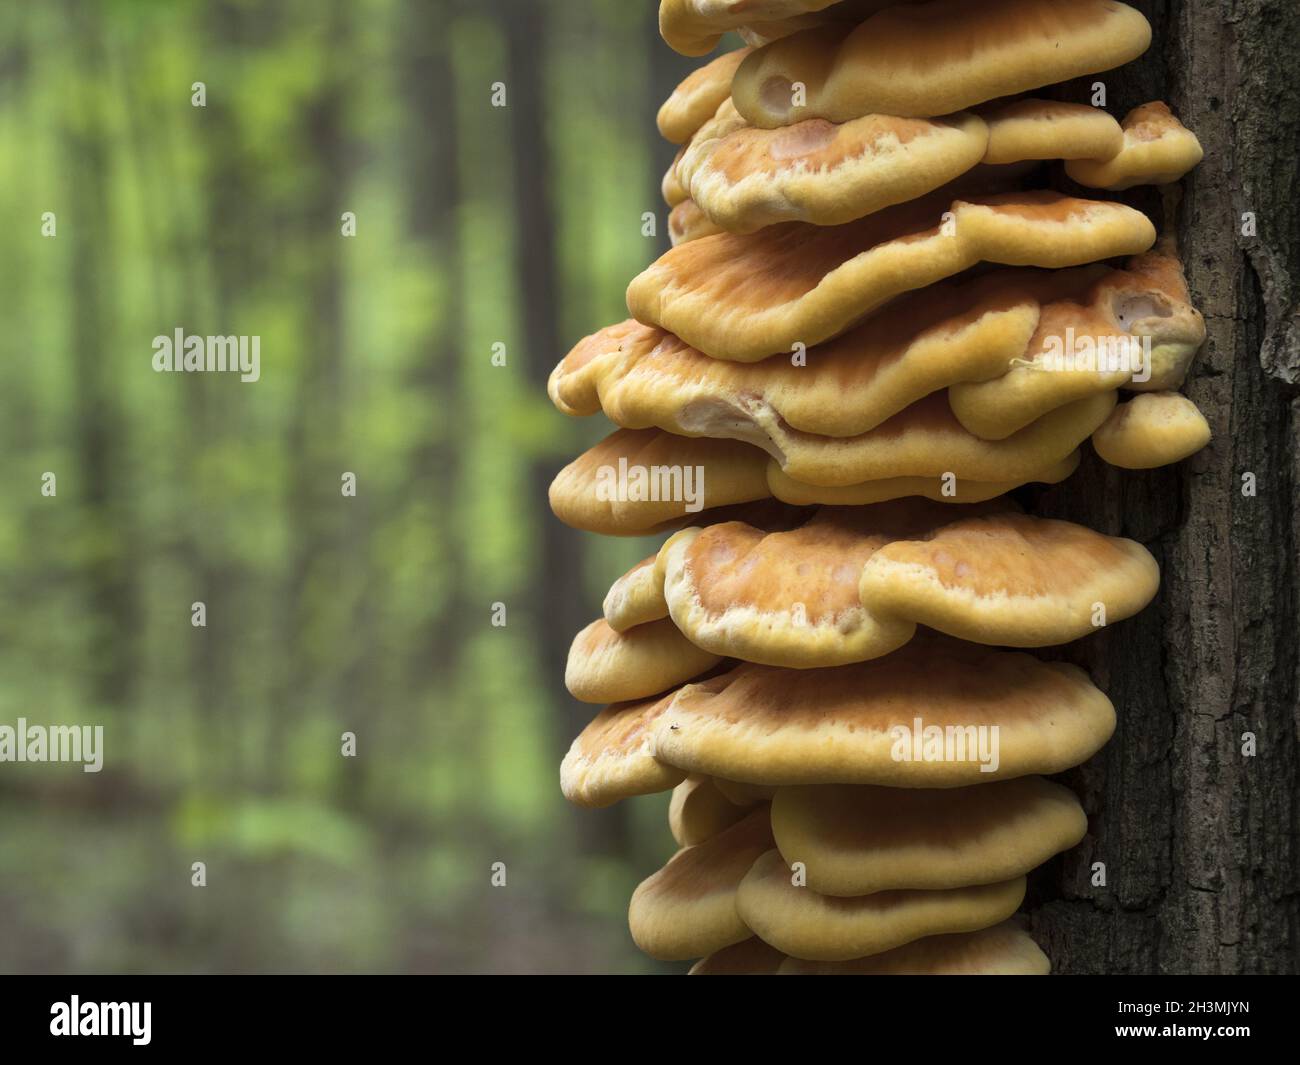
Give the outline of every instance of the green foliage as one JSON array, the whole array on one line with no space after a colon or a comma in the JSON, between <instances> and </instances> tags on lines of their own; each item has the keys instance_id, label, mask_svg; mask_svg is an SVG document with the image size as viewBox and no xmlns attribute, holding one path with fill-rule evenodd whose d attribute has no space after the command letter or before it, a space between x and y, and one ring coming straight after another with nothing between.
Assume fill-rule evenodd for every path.
<instances>
[{"instance_id":1,"label":"green foliage","mask_svg":"<svg viewBox=\"0 0 1300 1065\"><path fill-rule=\"evenodd\" d=\"M17 719L105 726L106 769L0 764L0 969L63 971L643 970L625 931L626 895L670 850L660 805L640 819L568 809L558 793L558 764L575 728L556 668L537 651L551 619L539 585L545 473L602 432L554 413L537 383L561 352L526 335L518 257L520 161L505 112L488 106L490 83L511 78L504 28L518 5L389 0L22 4L4 24L0 78L0 226L12 241L0 268L6 322L0 344L0 725ZM548 5L543 82L560 330L568 341L622 315L622 286L655 252L638 231L641 211L655 208L650 125L648 20L620 0ZM261 381L151 371L152 338L180 327L191 333L260 336ZM599 546L586 599L646 545ZM509 627L488 626L490 603L509 604ZM490 864L508 864L509 887L489 887ZM191 887L191 862L207 863L208 887ZM358 757L340 756L342 733L357 734ZM356 212L357 237L340 235L342 212ZM207 107L191 106L191 84L205 82ZM40 235L44 211L57 215L57 237ZM491 366L493 343L507 345L508 367ZM57 473L57 497L41 496L44 472ZM340 494L343 472L356 473L357 497ZM207 605L206 628L189 623L195 601ZM590 539L567 537L575 558Z\"/></svg>"}]
</instances>

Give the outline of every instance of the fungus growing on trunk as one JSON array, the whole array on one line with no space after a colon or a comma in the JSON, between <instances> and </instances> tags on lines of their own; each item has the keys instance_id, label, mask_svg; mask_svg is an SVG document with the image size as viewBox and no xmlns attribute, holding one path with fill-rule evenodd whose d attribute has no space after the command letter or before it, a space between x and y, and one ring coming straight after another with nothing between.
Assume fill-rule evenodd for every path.
<instances>
[{"instance_id":1,"label":"fungus growing on trunk","mask_svg":"<svg viewBox=\"0 0 1300 1065\"><path fill-rule=\"evenodd\" d=\"M926 117L949 114L988 101L1119 66L1141 55L1150 46L1151 27L1137 10L1110 0L935 0L929 3L894 6L875 14L847 33L839 25L806 30L759 48L742 62L733 80L732 95L739 112L754 125L771 128L810 118L840 122L871 113ZM793 91L795 85L806 86L805 100Z\"/></svg>"},{"instance_id":2,"label":"fungus growing on trunk","mask_svg":"<svg viewBox=\"0 0 1300 1065\"><path fill-rule=\"evenodd\" d=\"M829 962L787 958L779 964L778 975L1047 975L1052 967L1050 961L1029 935L1011 920L978 931L926 937L882 953L847 961Z\"/></svg>"},{"instance_id":3,"label":"fungus growing on trunk","mask_svg":"<svg viewBox=\"0 0 1300 1065\"><path fill-rule=\"evenodd\" d=\"M1211 430L1203 415L1191 400L1178 392L1144 392L1119 405L1092 436L1093 447L1103 460L1116 466L1132 469L1147 469L1178 462L1204 448L1211 439Z\"/></svg>"},{"instance_id":4,"label":"fungus growing on trunk","mask_svg":"<svg viewBox=\"0 0 1300 1065\"><path fill-rule=\"evenodd\" d=\"M657 124L660 134L673 144L686 144L702 126L712 118L722 104L730 98L732 80L736 70L751 50L748 46L721 54L683 79L658 111Z\"/></svg>"},{"instance_id":5,"label":"fungus growing on trunk","mask_svg":"<svg viewBox=\"0 0 1300 1065\"><path fill-rule=\"evenodd\" d=\"M666 175L679 202L688 196L717 229L744 234L780 222L799 221L822 225L842 224L916 198L962 178L962 185L998 184L1016 176L1011 164L1060 159L1080 184L1110 189L1174 181L1200 160L1200 145L1161 102L1151 103L1130 113L1123 126L1101 108L1032 98L995 105L978 114L965 111L937 118L907 118L873 113L838 124L814 118L769 130L748 124L729 98L697 129Z\"/></svg>"},{"instance_id":6,"label":"fungus growing on trunk","mask_svg":"<svg viewBox=\"0 0 1300 1065\"><path fill-rule=\"evenodd\" d=\"M1086 832L1088 819L1071 791L1035 775L960 788L932 789L850 785L830 785L778 788L770 814L776 846L787 863L800 862L806 867L807 886L822 895L855 896L896 889L943 889L1002 881L1026 874L1060 852L1078 844Z\"/></svg>"},{"instance_id":7,"label":"fungus growing on trunk","mask_svg":"<svg viewBox=\"0 0 1300 1065\"><path fill-rule=\"evenodd\" d=\"M577 698L608 703L578 735L560 767L563 794L586 807L669 790L668 828L681 849L635 890L628 913L633 941L654 958L697 961L692 974L1046 974L1051 963L1012 916L1033 870L1086 837L1088 819L1072 791L1044 778L1087 762L1115 732L1116 709L1081 668L1008 648L1046 648L1078 639L1141 611L1158 591L1157 561L1137 542L1029 514L1003 494L1031 482L1057 484L1076 470L1084 438L1111 464L1138 469L1178 461L1209 442L1209 425L1179 388L1206 328L1190 299L1167 219L1162 241L1146 215L1123 204L1030 187L1058 159L1075 182L1108 190L1176 180L1200 159L1200 146L1163 103L1143 104L1120 123L1100 109L1019 94L1134 59L1151 41L1145 17L1116 0L847 0L662 0L662 35L683 53L702 54L735 28L755 48L723 53L683 80L658 114L661 132L682 147L662 183L674 246L633 280L626 295L632 318L587 336L557 364L547 384L553 404L568 416L603 414L618 428L559 472L549 490L553 511L573 527L614 535L670 534L610 587L600 617L574 638L565 679Z\"/></svg>"},{"instance_id":8,"label":"fungus growing on trunk","mask_svg":"<svg viewBox=\"0 0 1300 1065\"><path fill-rule=\"evenodd\" d=\"M760 41L778 38L796 30L825 23L850 20L859 21L865 16L900 0L753 0L661 0L659 7L660 34L668 45L683 55L696 56L707 54L716 46L724 33L735 30Z\"/></svg>"},{"instance_id":9,"label":"fungus growing on trunk","mask_svg":"<svg viewBox=\"0 0 1300 1065\"><path fill-rule=\"evenodd\" d=\"M669 827L675 841L682 847L693 846L712 838L748 815L753 804L738 804L726 796L708 776L692 775L673 789L669 807Z\"/></svg>"},{"instance_id":10,"label":"fungus growing on trunk","mask_svg":"<svg viewBox=\"0 0 1300 1065\"><path fill-rule=\"evenodd\" d=\"M797 884L780 853L773 848L757 859L738 885L734 902L741 925L787 955L812 960L848 960L879 953L927 936L974 931L1002 922L1016 911L1024 897L1026 881L1024 876L1001 882L941 890L894 890L847 898L822 895Z\"/></svg>"},{"instance_id":11,"label":"fungus growing on trunk","mask_svg":"<svg viewBox=\"0 0 1300 1065\"><path fill-rule=\"evenodd\" d=\"M669 235L671 244L675 247L696 240L723 232L721 228L702 212L694 200L687 198L678 203L669 214Z\"/></svg>"},{"instance_id":12,"label":"fungus growing on trunk","mask_svg":"<svg viewBox=\"0 0 1300 1065\"><path fill-rule=\"evenodd\" d=\"M632 700L654 695L701 674L716 664L718 657L691 643L669 619L654 621L617 632L601 617L575 635L567 660L565 682L571 694L581 701L594 703Z\"/></svg>"},{"instance_id":13,"label":"fungus growing on trunk","mask_svg":"<svg viewBox=\"0 0 1300 1065\"><path fill-rule=\"evenodd\" d=\"M777 975L786 959L785 955L771 947L757 937L753 937L715 952L695 963L687 975Z\"/></svg>"},{"instance_id":14,"label":"fungus growing on trunk","mask_svg":"<svg viewBox=\"0 0 1300 1065\"><path fill-rule=\"evenodd\" d=\"M849 331L803 352L801 358L778 354L750 364L712 358L659 327L629 319L585 337L553 368L547 390L556 407L571 417L603 413L617 425L635 429L657 427L675 434L735 438L762 446L784 430L837 437L865 434L919 400L944 389L961 424L977 436L999 440L1070 400L1118 388L1177 388L1190 358L1204 340L1204 321L1188 300L1179 260L1163 248L1131 259L1124 269L1090 266L1056 271L1001 269L967 280L945 282L899 298Z\"/></svg>"},{"instance_id":15,"label":"fungus growing on trunk","mask_svg":"<svg viewBox=\"0 0 1300 1065\"><path fill-rule=\"evenodd\" d=\"M982 108L978 111L988 124L988 146L982 161L991 164L1006 164L1029 160L1074 159L1110 159L1122 149L1124 137L1120 124L1103 109L1084 104L1029 98L999 101Z\"/></svg>"},{"instance_id":16,"label":"fungus growing on trunk","mask_svg":"<svg viewBox=\"0 0 1300 1065\"><path fill-rule=\"evenodd\" d=\"M686 773L656 759L653 754L653 737L650 728L674 693L662 696L611 705L602 710L583 730L573 742L562 763L560 776L562 792L569 801L588 807L603 807L632 796L662 792L675 787L686 778Z\"/></svg>"},{"instance_id":17,"label":"fungus growing on trunk","mask_svg":"<svg viewBox=\"0 0 1300 1065\"><path fill-rule=\"evenodd\" d=\"M635 944L649 956L671 961L699 958L750 938L751 932L738 913L736 902L737 888L757 858L772 846L768 811L764 806L705 842L680 850L658 871L642 882L633 893L629 909L629 925Z\"/></svg>"},{"instance_id":18,"label":"fungus growing on trunk","mask_svg":"<svg viewBox=\"0 0 1300 1065\"><path fill-rule=\"evenodd\" d=\"M675 178L713 222L728 232L747 233L778 222L799 221L828 225L848 222L936 190L981 163L989 140L985 121L968 112L935 119L911 119L872 114L837 125L816 119L770 131L747 124L728 99L695 133L675 168Z\"/></svg>"},{"instance_id":19,"label":"fungus growing on trunk","mask_svg":"<svg viewBox=\"0 0 1300 1065\"><path fill-rule=\"evenodd\" d=\"M749 362L830 340L899 295L946 279L983 261L1011 265L1061 268L1147 251L1156 239L1155 229L1144 214L1121 204L1075 198L1048 191L1016 192L954 200L940 192L835 227L786 222L744 235L721 233L674 247L632 281L626 294L629 309L636 320L661 327L713 357Z\"/></svg>"},{"instance_id":20,"label":"fungus growing on trunk","mask_svg":"<svg viewBox=\"0 0 1300 1065\"><path fill-rule=\"evenodd\" d=\"M1119 191L1141 184L1164 184L1177 181L1198 164L1204 155L1196 135L1184 127L1163 102L1154 101L1131 110L1122 122L1123 142L1119 151L1111 157L1077 159L1066 163L1066 174L1082 185Z\"/></svg>"},{"instance_id":21,"label":"fungus growing on trunk","mask_svg":"<svg viewBox=\"0 0 1300 1065\"><path fill-rule=\"evenodd\" d=\"M716 677L681 688L646 725L654 757L683 771L771 787L827 783L922 788L954 788L1029 775L1057 773L1086 761L1111 737L1115 726L1115 708L1078 667L955 641L927 639L866 663L807 671L742 663Z\"/></svg>"}]
</instances>

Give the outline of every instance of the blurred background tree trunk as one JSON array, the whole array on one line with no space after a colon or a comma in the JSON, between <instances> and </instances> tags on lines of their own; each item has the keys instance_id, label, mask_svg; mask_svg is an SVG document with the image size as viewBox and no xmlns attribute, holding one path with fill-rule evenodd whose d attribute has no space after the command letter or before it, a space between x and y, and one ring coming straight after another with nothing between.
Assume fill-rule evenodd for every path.
<instances>
[{"instance_id":1,"label":"blurred background tree trunk","mask_svg":"<svg viewBox=\"0 0 1300 1065\"><path fill-rule=\"evenodd\" d=\"M96 353L100 336L114 327L114 308L97 284L112 245L114 216L99 176L106 169L111 147L102 123L69 120L63 128L71 200L82 209L78 225L65 227L74 248L69 286L78 295L71 308L71 348L76 358L75 390L67 436L76 457L76 478L68 477L58 490L82 497L86 523L82 535L95 540L97 564L86 571L85 600L94 619L89 653L92 681L87 695L101 707L129 706L133 692L137 655L135 634L138 624L136 545L129 507L124 506L120 448L122 420L107 370ZM101 26L93 13L88 13L71 42L85 71L105 72Z\"/></svg>"},{"instance_id":2,"label":"blurred background tree trunk","mask_svg":"<svg viewBox=\"0 0 1300 1065\"><path fill-rule=\"evenodd\" d=\"M1162 564L1159 599L1142 615L1082 642L1067 653L1092 673L1117 706L1116 737L1090 764L1070 775L1091 817L1086 842L1031 882L1034 933L1062 973L1167 972L1279 973L1296 970L1300 900L1297 673L1298 577L1296 474L1300 443L1296 410L1300 349L1296 327L1296 286L1300 273L1300 219L1294 195L1300 91L1293 67L1300 12L1290 0L1218 0L1189 4L1136 0L1156 30L1152 49L1142 62L1062 88L1067 99L1087 99L1092 82L1105 80L1108 109L1117 116L1148 100L1165 99L1205 146L1206 161L1185 180L1175 225L1193 299L1205 315L1208 337L1185 388L1204 413L1215 435L1210 448L1178 466L1150 472L1119 471L1091 459L1076 478L1043 496L1039 509L1146 542ZM1161 203L1154 190L1136 190L1130 200L1161 219ZM1092 886L1093 863L1105 863L1106 885ZM1250 733L1256 740L1254 757L1242 754Z\"/></svg>"},{"instance_id":3,"label":"blurred background tree trunk","mask_svg":"<svg viewBox=\"0 0 1300 1065\"><path fill-rule=\"evenodd\" d=\"M518 230L514 268L521 297L523 335L527 350L522 355L532 389L544 395L550 370L561 351L557 279L558 265L554 212L552 208L551 165L547 126L545 54L546 18L541 4L501 3L494 9L506 41L510 78L506 83L513 170L514 219ZM538 500L538 512L546 516L538 529L545 566L539 575L533 606L537 616L550 619L540 633L540 657L550 677L562 673L572 635L589 619L583 618L571 591L580 585L580 560L574 536L550 518L546 494L551 473L547 460L537 462L530 482ZM581 709L570 705L565 724L579 728L586 722Z\"/></svg>"}]
</instances>

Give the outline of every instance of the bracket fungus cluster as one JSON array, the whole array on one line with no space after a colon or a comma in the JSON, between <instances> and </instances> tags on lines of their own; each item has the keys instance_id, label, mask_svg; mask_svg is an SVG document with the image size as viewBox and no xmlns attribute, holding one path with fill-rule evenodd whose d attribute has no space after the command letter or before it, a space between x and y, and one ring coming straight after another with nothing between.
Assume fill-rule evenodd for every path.
<instances>
[{"instance_id":1,"label":"bracket fungus cluster","mask_svg":"<svg viewBox=\"0 0 1300 1065\"><path fill-rule=\"evenodd\" d=\"M661 536L653 552L612 583L599 616L574 638L564 679L574 698L604 706L574 741L560 769L563 794L583 807L671 791L667 825L678 850L634 891L628 917L634 942L653 958L694 962L692 974L1046 974L1051 964L1018 919L1029 873L1086 838L1089 819L1074 793L1049 777L1082 765L1113 735L1117 711L1084 671L1041 653L1141 611L1157 594L1159 567L1142 544L1027 512L1021 485L1065 483L1089 446L1102 461L1131 470L1178 462L1209 443L1207 421L1179 389L1206 331L1186 286L1169 217L1164 233L1116 192L1178 181L1202 156L1195 136L1158 100L1116 118L1092 104L1053 98L1060 82L1136 60L1151 44L1147 20L1118 0L661 0L660 31L676 51L703 57L734 31L745 45L721 52L686 78L659 111L659 131L680 149L662 185L675 246L630 282L627 319L585 337L555 366L547 389L556 408L573 418L604 414L614 430L558 473L549 495L555 515L575 528L613 536Z\"/></svg>"}]
</instances>

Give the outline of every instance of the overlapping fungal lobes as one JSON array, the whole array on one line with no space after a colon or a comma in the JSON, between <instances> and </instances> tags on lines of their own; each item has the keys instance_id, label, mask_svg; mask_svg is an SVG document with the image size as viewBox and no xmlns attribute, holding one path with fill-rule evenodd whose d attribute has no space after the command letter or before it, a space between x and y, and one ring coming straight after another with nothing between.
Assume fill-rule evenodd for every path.
<instances>
[{"instance_id":1,"label":"overlapping fungal lobes","mask_svg":"<svg viewBox=\"0 0 1300 1065\"><path fill-rule=\"evenodd\" d=\"M792 221L747 234L721 233L676 246L635 278L629 285L626 301L634 319L661 327L714 358L751 362L834 338L898 296L956 275L981 263L1059 268L1144 252L1153 245L1157 233L1145 215L1120 203L1081 199L1042 189L953 198L942 190L839 226L821 226Z\"/></svg>"},{"instance_id":2,"label":"overlapping fungal lobes","mask_svg":"<svg viewBox=\"0 0 1300 1065\"><path fill-rule=\"evenodd\" d=\"M1028 98L937 118L907 118L873 113L838 124L814 118L772 129L753 126L742 117L728 97L710 119L697 128L665 177L675 190L675 204L687 200L719 229L744 234L785 220L830 225L847 222L929 193L965 175L989 181L1014 177L1009 164L1064 159L1066 173L1080 185L1111 190L1177 180L1202 158L1199 143L1162 102L1152 102L1132 111L1122 124L1092 106Z\"/></svg>"},{"instance_id":3,"label":"overlapping fungal lobes","mask_svg":"<svg viewBox=\"0 0 1300 1065\"><path fill-rule=\"evenodd\" d=\"M683 54L693 56L705 55L716 46L724 33L734 31L753 44L765 43L813 26L838 24L847 28L873 13L889 6L893 0L734 0L664 0L658 9L661 34L670 47Z\"/></svg>"},{"instance_id":4,"label":"overlapping fungal lobes","mask_svg":"<svg viewBox=\"0 0 1300 1065\"><path fill-rule=\"evenodd\" d=\"M732 31L741 37L686 78L659 110L659 131L680 149L662 184L673 247L630 282L627 320L597 329L560 360L547 384L552 403L569 417L605 416L613 431L557 474L549 495L557 517L580 530L616 536L658 535L657 547L611 584L595 620L574 638L564 680L577 700L604 705L574 741L560 768L564 796L590 808L664 792L675 853L634 892L628 915L633 941L652 958L693 962L691 974L1046 974L1052 966L1019 915L1032 871L1087 838L1088 816L1069 788L1050 778L1088 761L1114 733L1117 709L1084 671L1042 652L1133 616L1156 596L1159 567L1142 544L1025 511L1022 485L1067 482L1087 449L1115 467L1138 470L1182 461L1210 442L1207 422L1180 389L1206 330L1188 291L1173 236L1115 195L1129 187L1175 183L1201 160L1200 144L1162 101L1141 104L1121 118L1051 88L1137 59L1151 42L1144 16L1115 0L661 0L661 35L682 54L706 56Z\"/></svg>"}]
</instances>

